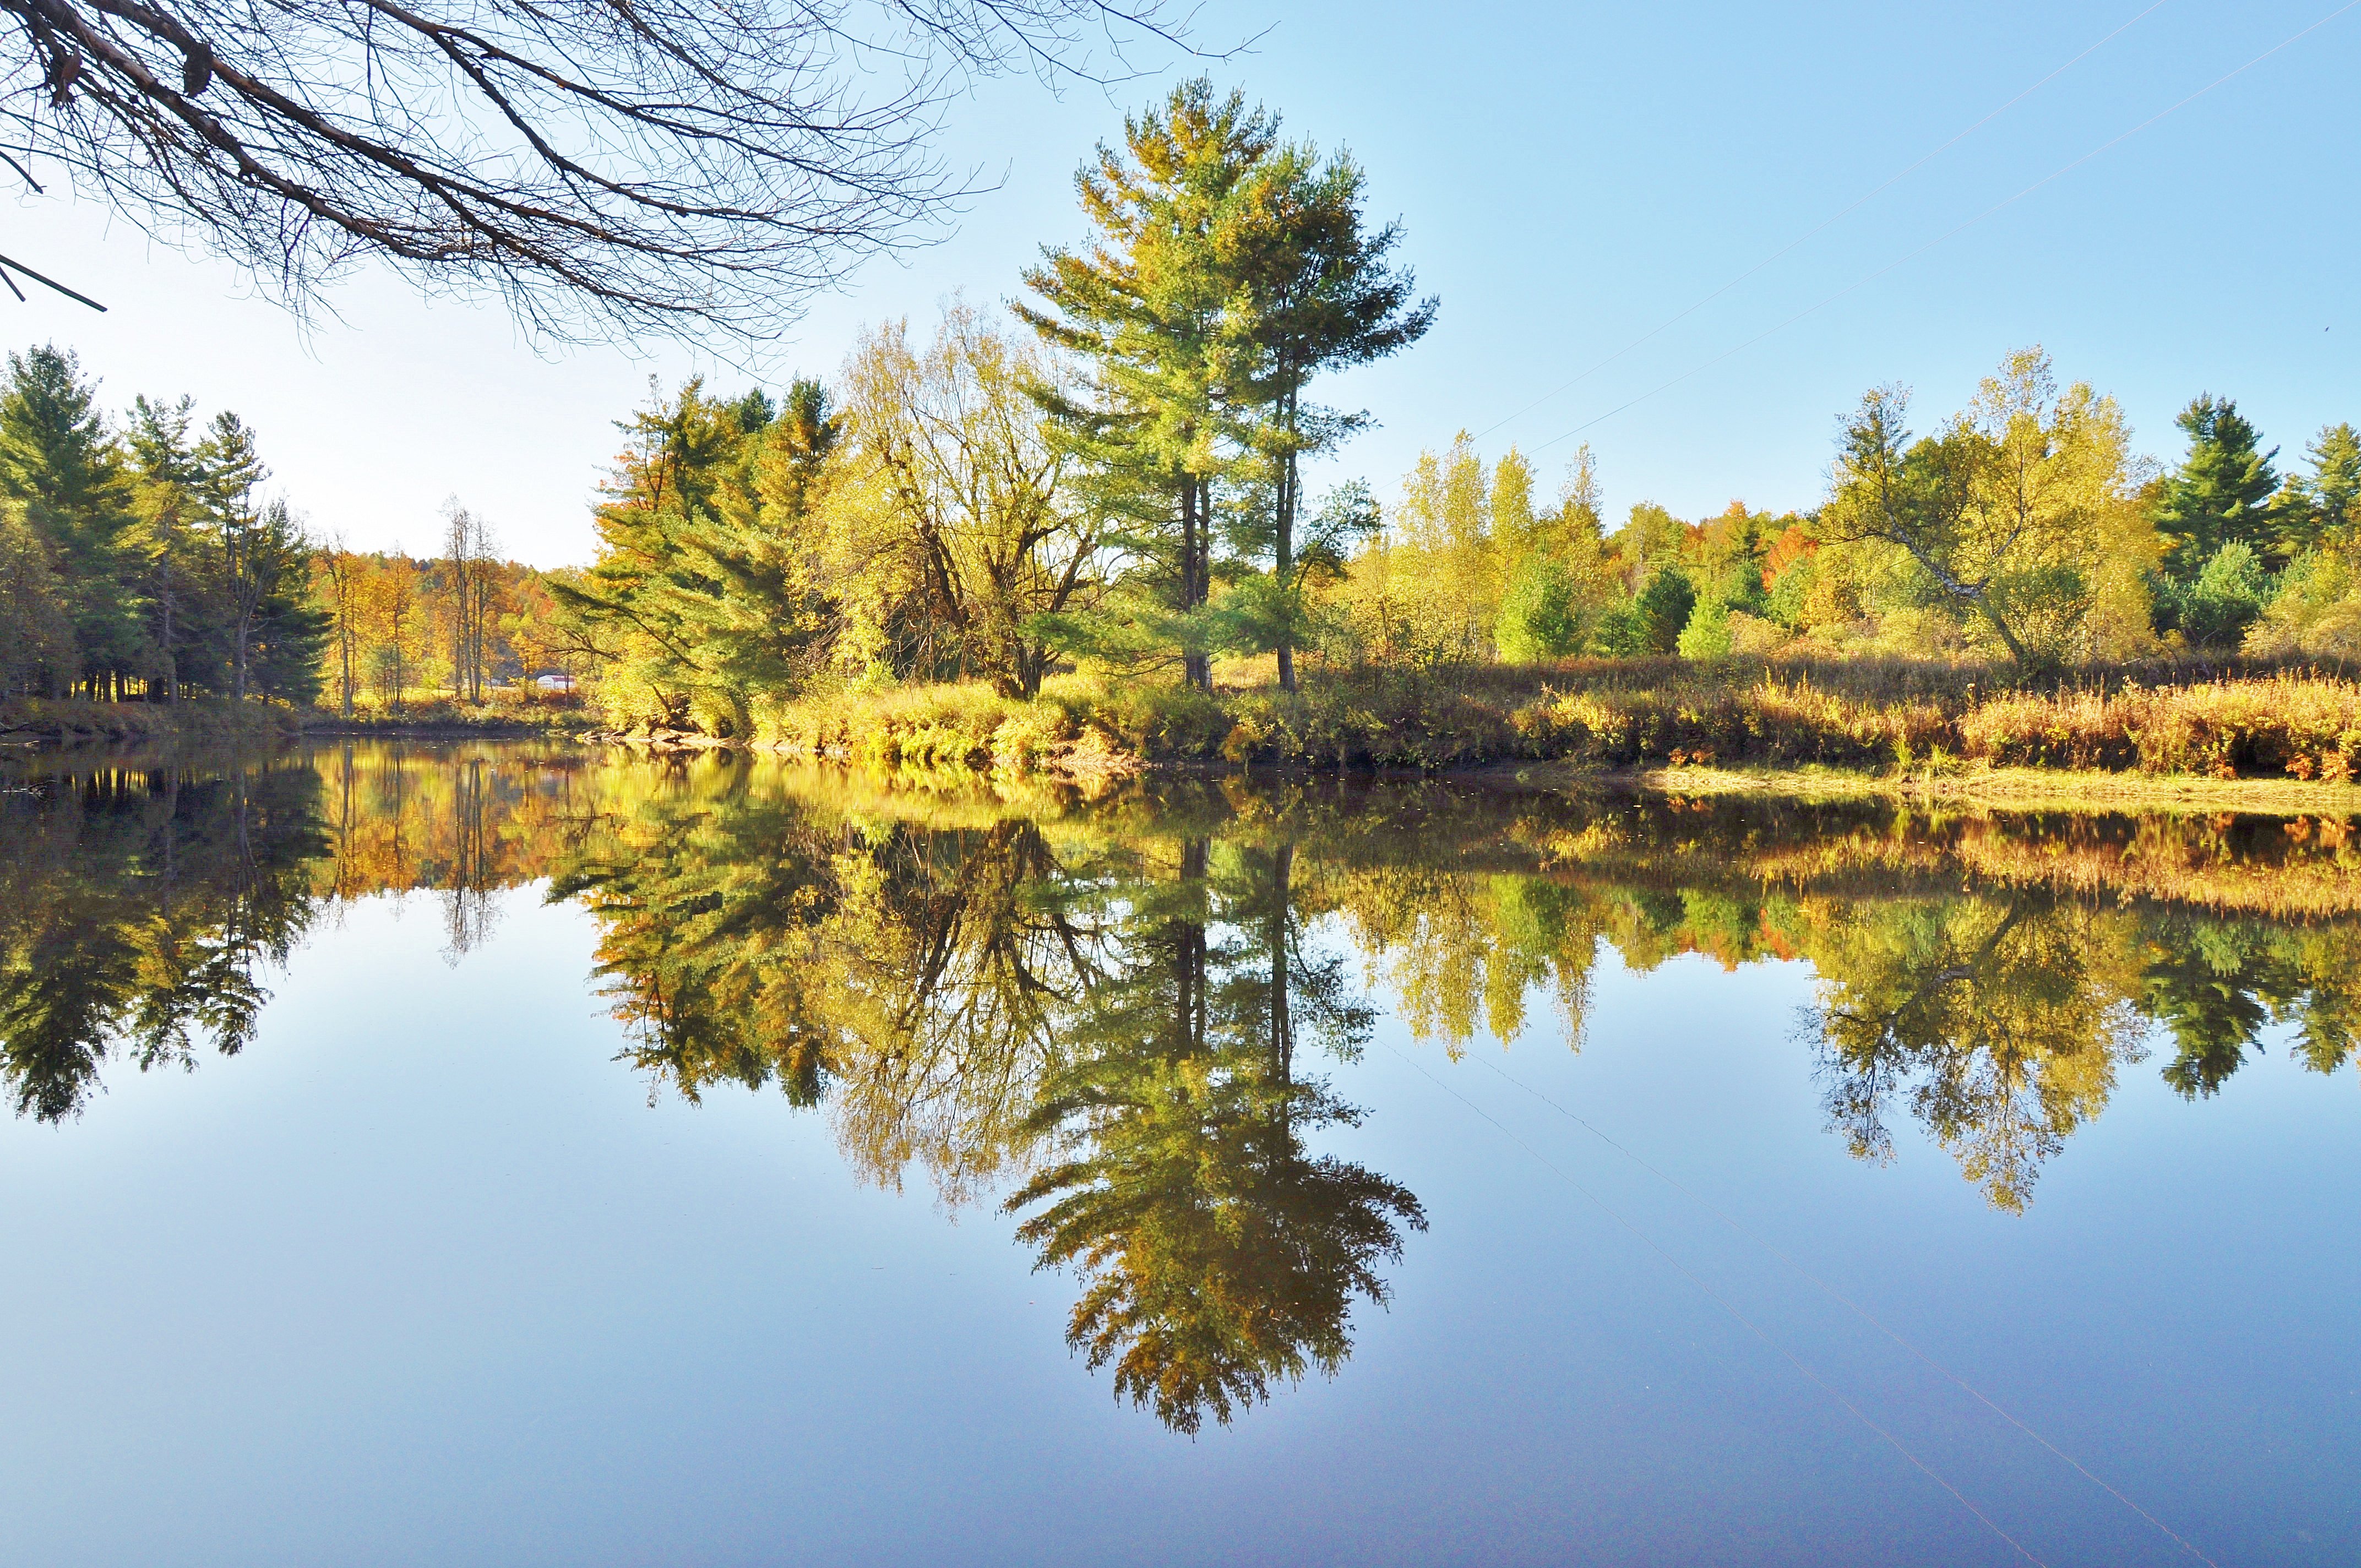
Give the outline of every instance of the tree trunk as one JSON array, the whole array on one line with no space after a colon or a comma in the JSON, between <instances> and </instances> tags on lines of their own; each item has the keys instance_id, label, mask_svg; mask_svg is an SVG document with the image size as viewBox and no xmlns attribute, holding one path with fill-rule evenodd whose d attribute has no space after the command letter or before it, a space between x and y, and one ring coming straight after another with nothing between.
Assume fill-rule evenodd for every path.
<instances>
[{"instance_id":1,"label":"tree trunk","mask_svg":"<svg viewBox=\"0 0 2361 1568\"><path fill-rule=\"evenodd\" d=\"M1279 477L1276 508L1275 573L1279 597L1281 619L1277 638L1278 677L1281 691L1292 694L1297 690L1292 637L1294 617L1292 539L1298 483L1297 455L1290 443ZM1293 399L1290 395L1285 418L1290 433L1294 424Z\"/></svg>"},{"instance_id":2,"label":"tree trunk","mask_svg":"<svg viewBox=\"0 0 2361 1568\"><path fill-rule=\"evenodd\" d=\"M1273 1073L1282 1091L1291 1089L1292 1024L1290 993L1290 967L1288 941L1293 842L1286 842L1275 850L1269 917L1271 1050ZM1280 1148L1287 1147L1291 1103L1283 1096L1279 1110Z\"/></svg>"},{"instance_id":3,"label":"tree trunk","mask_svg":"<svg viewBox=\"0 0 2361 1568\"><path fill-rule=\"evenodd\" d=\"M1199 480L1184 472L1181 482L1182 527L1180 598L1184 615L1194 611L1210 598L1203 566L1208 554L1202 547L1202 537L1209 530L1210 519L1201 517L1201 488ZM1184 677L1189 685L1201 691L1211 693L1210 659L1204 653L1192 651L1184 652Z\"/></svg>"},{"instance_id":4,"label":"tree trunk","mask_svg":"<svg viewBox=\"0 0 2361 1568\"><path fill-rule=\"evenodd\" d=\"M1183 921L1179 969L1179 1017L1182 1037L1192 1054L1203 1051L1208 1013L1205 925L1200 916ZM1210 841L1202 839L1183 840L1180 875L1184 883L1202 883L1208 873ZM1202 887L1191 891L1202 895Z\"/></svg>"}]
</instances>

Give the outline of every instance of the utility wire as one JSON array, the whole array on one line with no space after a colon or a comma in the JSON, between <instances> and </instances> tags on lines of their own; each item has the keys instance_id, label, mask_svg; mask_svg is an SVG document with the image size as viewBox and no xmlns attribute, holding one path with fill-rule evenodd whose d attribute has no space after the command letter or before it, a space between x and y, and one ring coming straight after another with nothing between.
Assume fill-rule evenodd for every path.
<instances>
[{"instance_id":1,"label":"utility wire","mask_svg":"<svg viewBox=\"0 0 2361 1568\"><path fill-rule=\"evenodd\" d=\"M1971 1515L2025 1560L2041 1568L2048 1566L1972 1503L1961 1491L1827 1380L1632 1223L1466 1096L1431 1073L1422 1065L1389 1044L1386 1048L1437 1088L1455 1099L1574 1190L1683 1277L1918 1470L1937 1483Z\"/></svg>"},{"instance_id":2,"label":"utility wire","mask_svg":"<svg viewBox=\"0 0 2361 1568\"><path fill-rule=\"evenodd\" d=\"M1683 1183L1612 1138L1578 1113L1480 1056L1477 1059L1504 1080L1573 1121L1599 1140L1680 1193L1744 1239L1756 1245L1952 1383L2112 1497L2209 1568L2219 1568L2211 1558L2149 1512L1896 1331Z\"/></svg>"},{"instance_id":3,"label":"utility wire","mask_svg":"<svg viewBox=\"0 0 2361 1568\"><path fill-rule=\"evenodd\" d=\"M1814 226L1664 322L1476 435L1478 441L1554 398L1655 337L1797 248L2008 111L2169 2L2156 2L1996 108Z\"/></svg>"},{"instance_id":4,"label":"utility wire","mask_svg":"<svg viewBox=\"0 0 2361 1568\"><path fill-rule=\"evenodd\" d=\"M1655 396L1760 343L1920 256L2069 173L2239 76L2361 4L2361 0L2347 0L2346 4L2185 97L1979 214L1741 344L1531 449L1536 454Z\"/></svg>"}]
</instances>

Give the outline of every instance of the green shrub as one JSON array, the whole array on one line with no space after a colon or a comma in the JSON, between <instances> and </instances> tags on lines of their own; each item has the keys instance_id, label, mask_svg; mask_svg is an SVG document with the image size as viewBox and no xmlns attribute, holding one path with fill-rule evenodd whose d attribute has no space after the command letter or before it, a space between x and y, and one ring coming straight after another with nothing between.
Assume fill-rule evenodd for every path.
<instances>
[{"instance_id":1,"label":"green shrub","mask_svg":"<svg viewBox=\"0 0 2361 1568\"><path fill-rule=\"evenodd\" d=\"M2244 541L2233 540L2222 545L2205 563L2191 583L2171 590L2169 614L2192 646L2235 647L2268 601L2272 583L2257 554Z\"/></svg>"},{"instance_id":2,"label":"green shrub","mask_svg":"<svg viewBox=\"0 0 2361 1568\"><path fill-rule=\"evenodd\" d=\"M1505 592L1495 629L1495 642L1502 660L1521 663L1567 657L1579 652L1581 630L1571 577L1562 564L1535 554L1523 559Z\"/></svg>"},{"instance_id":3,"label":"green shrub","mask_svg":"<svg viewBox=\"0 0 2361 1568\"><path fill-rule=\"evenodd\" d=\"M1687 576L1674 567L1663 567L1654 572L1638 597L1635 605L1639 643L1643 652L1667 655L1676 651L1678 641L1695 609L1697 595Z\"/></svg>"},{"instance_id":4,"label":"green shrub","mask_svg":"<svg viewBox=\"0 0 2361 1568\"><path fill-rule=\"evenodd\" d=\"M1681 657L1691 660L1709 660L1728 656L1732 651L1729 607L1718 598L1708 598L1698 601L1677 641L1676 651Z\"/></svg>"}]
</instances>

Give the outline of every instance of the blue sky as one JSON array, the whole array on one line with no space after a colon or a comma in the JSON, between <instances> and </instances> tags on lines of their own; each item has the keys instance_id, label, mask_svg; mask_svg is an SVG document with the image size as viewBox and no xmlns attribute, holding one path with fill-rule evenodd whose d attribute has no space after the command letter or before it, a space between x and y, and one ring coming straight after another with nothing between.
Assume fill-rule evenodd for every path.
<instances>
[{"instance_id":1,"label":"blue sky","mask_svg":"<svg viewBox=\"0 0 2361 1568\"><path fill-rule=\"evenodd\" d=\"M1809 506L1821 491L1836 416L1872 382L1914 387L1923 422L1958 405L2005 351L2041 342L2061 373L2119 397L2147 453L2178 454L2172 414L2200 389L2232 396L2291 457L2322 423L2361 417L2361 314L2355 302L2361 11L2334 0L1945 5L1217 4L1197 12L1197 39L1212 47L1269 30L1211 72L1282 112L1290 133L1351 148L1369 170L1373 215L1406 223L1405 257L1444 304L1436 330L1410 354L1332 384L1329 396L1378 420L1335 464L1390 494L1419 450L1470 429L1488 456L1518 443L1553 481L1578 440L1594 445L1611 517L1644 499L1697 517L1738 498L1771 509ZM356 545L431 549L441 499L455 493L493 519L510 553L544 566L589 558L588 502L621 413L701 359L681 345L536 353L495 306L425 302L396 278L356 275L308 335L220 264L156 248L96 209L35 198L17 206L7 252L107 302L104 318L47 296L0 302L5 341L71 345L112 400L186 390L250 419L295 505ZM767 378L834 368L862 322L906 313L923 320L948 292L1005 298L1040 242L1080 237L1070 179L1090 146L1186 67L1116 93L998 81L952 107L944 154L996 180L948 241L902 262L876 262L805 317ZM2101 46L1964 138L1636 348L1591 368L1815 228L2097 43ZM2192 102L2172 106L2325 17L2324 25Z\"/></svg>"}]
</instances>

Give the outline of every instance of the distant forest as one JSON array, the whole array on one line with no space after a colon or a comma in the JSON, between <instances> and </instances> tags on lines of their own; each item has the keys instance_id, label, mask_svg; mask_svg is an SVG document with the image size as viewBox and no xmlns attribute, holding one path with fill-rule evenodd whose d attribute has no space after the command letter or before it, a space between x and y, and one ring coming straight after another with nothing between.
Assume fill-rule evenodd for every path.
<instances>
[{"instance_id":1,"label":"distant forest","mask_svg":"<svg viewBox=\"0 0 2361 1568\"><path fill-rule=\"evenodd\" d=\"M0 692L170 703L188 696L350 706L371 696L389 707L421 690L474 701L522 675L564 670L544 573L500 559L487 524L455 502L445 510L443 554L431 560L354 551L315 536L285 498L265 493L270 475L253 429L226 411L200 422L193 400L137 399L120 420L107 417L72 354L45 345L10 356L0 395Z\"/></svg>"}]
</instances>

